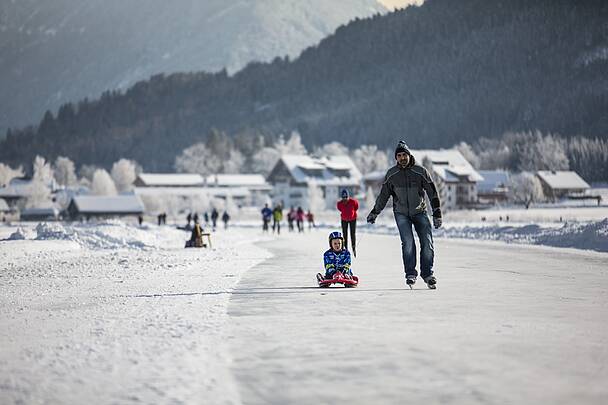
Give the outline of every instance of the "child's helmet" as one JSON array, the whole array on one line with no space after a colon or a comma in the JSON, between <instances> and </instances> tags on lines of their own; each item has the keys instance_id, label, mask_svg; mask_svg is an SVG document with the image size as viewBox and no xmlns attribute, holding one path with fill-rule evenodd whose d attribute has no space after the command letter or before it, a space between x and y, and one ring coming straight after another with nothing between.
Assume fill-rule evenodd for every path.
<instances>
[{"instance_id":1,"label":"child's helmet","mask_svg":"<svg viewBox=\"0 0 608 405\"><path fill-rule=\"evenodd\" d=\"M332 240L337 239L341 239L343 244L344 244L344 240L341 232L337 231L336 231L329 233L329 244L330 248L332 247L331 244Z\"/></svg>"}]
</instances>

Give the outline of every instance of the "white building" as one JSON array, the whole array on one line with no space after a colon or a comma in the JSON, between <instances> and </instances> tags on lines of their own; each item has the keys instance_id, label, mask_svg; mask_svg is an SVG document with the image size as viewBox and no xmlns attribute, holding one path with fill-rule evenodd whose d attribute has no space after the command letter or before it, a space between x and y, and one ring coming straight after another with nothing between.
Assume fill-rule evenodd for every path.
<instances>
[{"instance_id":1,"label":"white building","mask_svg":"<svg viewBox=\"0 0 608 405\"><path fill-rule=\"evenodd\" d=\"M590 189L590 185L586 182L574 171L538 171L536 174L541 182L545 196L549 199L555 201L562 198L573 195L581 195Z\"/></svg>"},{"instance_id":2,"label":"white building","mask_svg":"<svg viewBox=\"0 0 608 405\"><path fill-rule=\"evenodd\" d=\"M335 156L320 158L316 158L306 155L283 155L267 177L268 182L273 186L272 197L275 202L282 202L285 207L294 206L301 206L309 209L310 192L313 187L319 187L327 208L334 207L336 202L340 197L341 189L347 189L351 195L358 193L362 179L362 175L353 162L348 156Z\"/></svg>"},{"instance_id":3,"label":"white building","mask_svg":"<svg viewBox=\"0 0 608 405\"><path fill-rule=\"evenodd\" d=\"M474 205L478 203L477 186L477 182L484 179L464 157L457 149L450 149L448 150L412 150L411 153L415 158L417 163L426 167L432 174L440 196L442 208L446 210L466 208Z\"/></svg>"},{"instance_id":4,"label":"white building","mask_svg":"<svg viewBox=\"0 0 608 405\"><path fill-rule=\"evenodd\" d=\"M70 218L76 220L80 219L101 218L109 218L127 216L135 216L143 214L144 210L144 206L141 200L137 195L130 194L125 195L111 196L75 196L70 203L67 209L68 214Z\"/></svg>"},{"instance_id":5,"label":"white building","mask_svg":"<svg viewBox=\"0 0 608 405\"><path fill-rule=\"evenodd\" d=\"M254 174L217 174L204 177L198 174L168 173L142 173L136 178L134 192L146 200L157 198L161 200L167 197L181 200L180 206L187 206L192 201L208 201L214 198L225 200L229 198L240 206L255 205L260 205L266 202L272 188L265 180L262 175Z\"/></svg>"},{"instance_id":6,"label":"white building","mask_svg":"<svg viewBox=\"0 0 608 405\"><path fill-rule=\"evenodd\" d=\"M506 203L509 195L509 189L510 177L508 172L503 170L479 170L478 173L484 178L477 183L478 198L480 203L491 204Z\"/></svg>"}]
</instances>

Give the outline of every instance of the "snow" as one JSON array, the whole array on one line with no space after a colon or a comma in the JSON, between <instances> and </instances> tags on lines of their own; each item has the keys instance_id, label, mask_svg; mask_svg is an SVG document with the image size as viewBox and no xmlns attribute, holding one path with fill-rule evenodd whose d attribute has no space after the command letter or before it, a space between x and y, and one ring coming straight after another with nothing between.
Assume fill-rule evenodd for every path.
<instances>
[{"instance_id":1,"label":"snow","mask_svg":"<svg viewBox=\"0 0 608 405\"><path fill-rule=\"evenodd\" d=\"M120 221L89 223L22 223L0 228L0 403L211 403L215 404L310 403L403 403L404 389L412 403L603 403L608 396L605 344L608 284L607 253L479 241L436 239L436 268L440 288L431 292L419 282L414 291L407 290L403 281L399 239L394 229L389 233L390 216L382 216L378 227L388 235L359 232L359 250L352 267L362 282L356 290L316 288L313 275L320 270L327 243L325 227L302 234L261 235L259 219L254 230L244 226L212 233L214 249L183 249L188 234L171 226L138 226ZM329 226L338 225L334 211L317 215ZM606 220L603 225L581 231L608 234ZM24 240L3 240L20 227ZM318 389L325 384L339 381L340 389Z\"/></svg>"},{"instance_id":2,"label":"snow","mask_svg":"<svg viewBox=\"0 0 608 405\"><path fill-rule=\"evenodd\" d=\"M240 403L239 394L228 368L232 361L226 346L226 311L231 291L246 270L268 257L270 253L252 245L260 237L246 232L217 232L212 236L214 249L182 249L188 234L171 227L139 227L116 221L94 224L23 224L26 240L0 241L0 371L0 403L136 403L197 403L203 398L211 398L213 403ZM0 226L0 238L15 231L15 227Z\"/></svg>"},{"instance_id":3,"label":"snow","mask_svg":"<svg viewBox=\"0 0 608 405\"><path fill-rule=\"evenodd\" d=\"M289 171L295 182L309 184L313 183L318 186L353 186L358 185L362 177L360 172L350 157L346 156L332 156L318 159L307 155L286 155L281 156L281 160L285 165ZM335 175L338 170L348 175L344 176Z\"/></svg>"}]
</instances>

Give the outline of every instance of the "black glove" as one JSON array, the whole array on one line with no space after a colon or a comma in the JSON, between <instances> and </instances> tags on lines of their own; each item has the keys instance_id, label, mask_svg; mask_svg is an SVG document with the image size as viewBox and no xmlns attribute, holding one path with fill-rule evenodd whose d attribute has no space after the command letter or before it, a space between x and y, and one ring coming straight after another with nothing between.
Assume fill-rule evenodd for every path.
<instances>
[{"instance_id":1,"label":"black glove","mask_svg":"<svg viewBox=\"0 0 608 405\"><path fill-rule=\"evenodd\" d=\"M367 223L374 224L377 217L377 213L376 215L373 211L369 213L367 217Z\"/></svg>"},{"instance_id":2,"label":"black glove","mask_svg":"<svg viewBox=\"0 0 608 405\"><path fill-rule=\"evenodd\" d=\"M434 215L433 220L433 224L435 229L439 229L442 225L442 217L435 217Z\"/></svg>"}]
</instances>

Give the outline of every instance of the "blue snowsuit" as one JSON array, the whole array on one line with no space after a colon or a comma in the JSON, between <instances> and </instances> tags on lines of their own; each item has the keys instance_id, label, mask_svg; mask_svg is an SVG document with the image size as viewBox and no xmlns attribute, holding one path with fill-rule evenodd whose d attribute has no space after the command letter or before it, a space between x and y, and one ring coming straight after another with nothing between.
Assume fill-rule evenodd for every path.
<instances>
[{"instance_id":1,"label":"blue snowsuit","mask_svg":"<svg viewBox=\"0 0 608 405\"><path fill-rule=\"evenodd\" d=\"M336 252L332 249L328 249L324 254L325 278L331 278L335 272L339 270L344 274L347 274L352 276L352 272L350 268L351 264L351 257L349 251L345 249L340 250L342 251Z\"/></svg>"}]
</instances>

